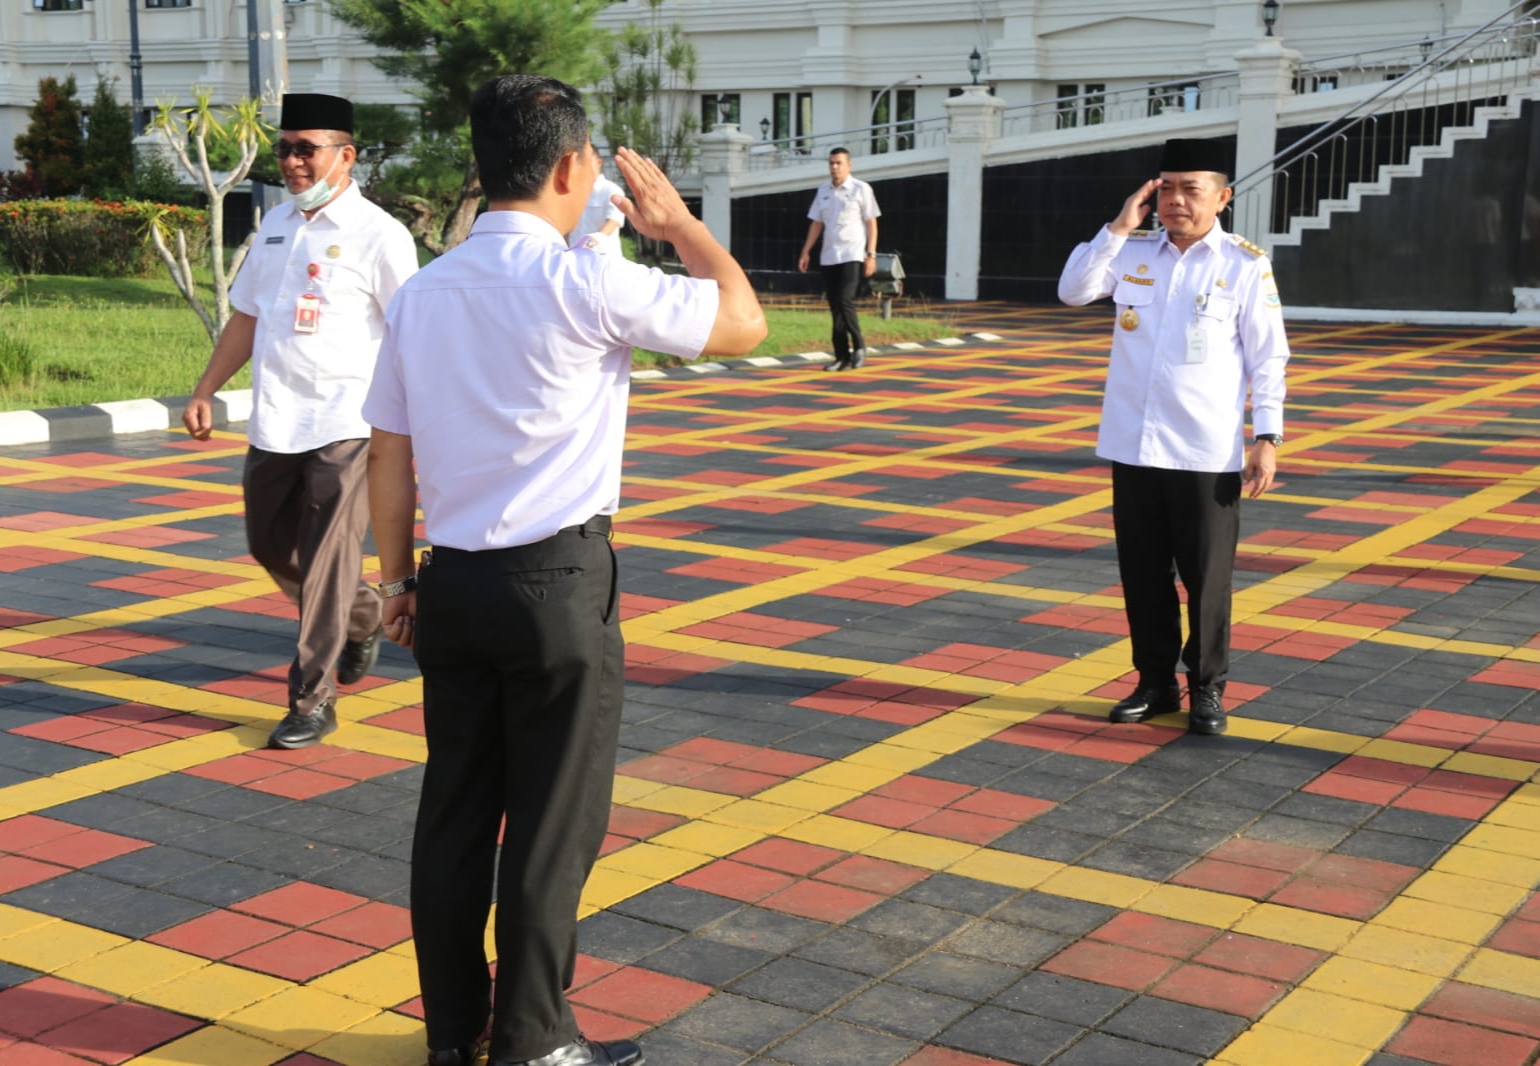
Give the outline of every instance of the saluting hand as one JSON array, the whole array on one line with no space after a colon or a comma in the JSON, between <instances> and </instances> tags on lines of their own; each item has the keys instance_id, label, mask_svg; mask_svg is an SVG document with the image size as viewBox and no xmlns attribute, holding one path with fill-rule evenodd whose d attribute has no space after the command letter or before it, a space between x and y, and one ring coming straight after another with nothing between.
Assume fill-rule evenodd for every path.
<instances>
[{"instance_id":1,"label":"saluting hand","mask_svg":"<svg viewBox=\"0 0 1540 1066\"><path fill-rule=\"evenodd\" d=\"M675 188L656 163L627 147L621 147L616 152L615 161L631 194L630 198L612 197L613 201L640 234L649 238L662 241L671 241L671 234L695 219Z\"/></svg>"},{"instance_id":2,"label":"saluting hand","mask_svg":"<svg viewBox=\"0 0 1540 1066\"><path fill-rule=\"evenodd\" d=\"M1161 182L1159 177L1146 182L1126 200L1121 211L1108 227L1113 234L1125 237L1140 227L1149 215L1153 205L1147 202L1160 186Z\"/></svg>"}]
</instances>

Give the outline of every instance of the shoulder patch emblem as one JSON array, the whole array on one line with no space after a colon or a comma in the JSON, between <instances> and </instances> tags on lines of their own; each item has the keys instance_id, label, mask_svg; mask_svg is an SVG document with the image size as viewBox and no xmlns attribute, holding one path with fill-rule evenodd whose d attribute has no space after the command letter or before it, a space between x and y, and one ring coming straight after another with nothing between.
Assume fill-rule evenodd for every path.
<instances>
[{"instance_id":1,"label":"shoulder patch emblem","mask_svg":"<svg viewBox=\"0 0 1540 1066\"><path fill-rule=\"evenodd\" d=\"M1266 251L1261 247L1241 236L1232 234L1232 238L1236 245L1254 257L1261 257L1266 255Z\"/></svg>"}]
</instances>

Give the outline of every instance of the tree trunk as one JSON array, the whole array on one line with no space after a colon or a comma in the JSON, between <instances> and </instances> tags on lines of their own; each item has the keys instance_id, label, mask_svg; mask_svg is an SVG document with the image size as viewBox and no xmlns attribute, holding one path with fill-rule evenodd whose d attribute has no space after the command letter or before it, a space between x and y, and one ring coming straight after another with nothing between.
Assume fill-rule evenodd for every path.
<instances>
[{"instance_id":1,"label":"tree trunk","mask_svg":"<svg viewBox=\"0 0 1540 1066\"><path fill-rule=\"evenodd\" d=\"M468 236L477 215L482 197L482 189L474 162L467 164L466 176L462 184L459 202L444 224L441 246L446 250L459 244Z\"/></svg>"}]
</instances>

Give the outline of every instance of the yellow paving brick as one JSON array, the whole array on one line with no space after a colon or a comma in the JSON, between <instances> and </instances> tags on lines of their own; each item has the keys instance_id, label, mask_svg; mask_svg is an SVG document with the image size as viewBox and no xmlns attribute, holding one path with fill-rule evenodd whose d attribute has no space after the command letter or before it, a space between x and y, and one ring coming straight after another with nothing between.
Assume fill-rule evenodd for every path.
<instances>
[{"instance_id":1,"label":"yellow paving brick","mask_svg":"<svg viewBox=\"0 0 1540 1066\"><path fill-rule=\"evenodd\" d=\"M294 987L284 980L216 963L172 981L146 989L136 997L138 1001L194 1016L217 1020Z\"/></svg>"},{"instance_id":2,"label":"yellow paving brick","mask_svg":"<svg viewBox=\"0 0 1540 1066\"><path fill-rule=\"evenodd\" d=\"M1524 902L1530 893L1525 889L1487 879L1458 875L1440 871L1430 871L1421 875L1403 890L1403 895L1448 904L1469 910L1481 911L1500 916L1505 915Z\"/></svg>"},{"instance_id":3,"label":"yellow paving brick","mask_svg":"<svg viewBox=\"0 0 1540 1066\"><path fill-rule=\"evenodd\" d=\"M865 791L830 783L819 783L803 778L777 785L756 794L755 799L811 812L829 811L864 796Z\"/></svg>"},{"instance_id":4,"label":"yellow paving brick","mask_svg":"<svg viewBox=\"0 0 1540 1066\"><path fill-rule=\"evenodd\" d=\"M1233 927L1236 932L1330 952L1341 948L1359 928L1359 924L1350 920L1262 902L1251 910Z\"/></svg>"},{"instance_id":5,"label":"yellow paving brick","mask_svg":"<svg viewBox=\"0 0 1540 1066\"><path fill-rule=\"evenodd\" d=\"M616 805L630 806L635 799L658 792L667 786L657 782L627 775L623 773L617 773L614 780L613 801Z\"/></svg>"},{"instance_id":6,"label":"yellow paving brick","mask_svg":"<svg viewBox=\"0 0 1540 1066\"><path fill-rule=\"evenodd\" d=\"M1375 738L1362 745L1357 751L1357 755L1404 764L1431 768L1445 761L1449 755L1446 750L1418 744Z\"/></svg>"},{"instance_id":7,"label":"yellow paving brick","mask_svg":"<svg viewBox=\"0 0 1540 1066\"><path fill-rule=\"evenodd\" d=\"M1439 978L1356 959L1335 957L1327 960L1302 983L1301 987L1377 1004L1403 1011L1412 1011L1444 982Z\"/></svg>"},{"instance_id":8,"label":"yellow paving brick","mask_svg":"<svg viewBox=\"0 0 1540 1066\"><path fill-rule=\"evenodd\" d=\"M1405 969L1437 977L1448 977L1473 953L1471 946L1410 931L1370 924L1360 928L1340 950L1342 956L1384 964L1393 968Z\"/></svg>"},{"instance_id":9,"label":"yellow paving brick","mask_svg":"<svg viewBox=\"0 0 1540 1066\"><path fill-rule=\"evenodd\" d=\"M1404 896L1392 901L1374 919L1374 924L1415 932L1431 929L1436 930L1441 938L1473 946L1482 943L1501 922L1500 916L1418 898Z\"/></svg>"},{"instance_id":10,"label":"yellow paving brick","mask_svg":"<svg viewBox=\"0 0 1540 1066\"><path fill-rule=\"evenodd\" d=\"M1465 967L1458 975L1458 980L1520 995L1540 1001L1540 960L1485 948L1476 951Z\"/></svg>"},{"instance_id":11,"label":"yellow paving brick","mask_svg":"<svg viewBox=\"0 0 1540 1066\"><path fill-rule=\"evenodd\" d=\"M763 835L754 831L702 822L687 822L650 838L651 842L658 845L718 858L730 855L763 839Z\"/></svg>"},{"instance_id":12,"label":"yellow paving brick","mask_svg":"<svg viewBox=\"0 0 1540 1066\"><path fill-rule=\"evenodd\" d=\"M101 792L110 791L159 776L164 772L157 768L117 758L112 758L79 767L54 775L55 780Z\"/></svg>"},{"instance_id":13,"label":"yellow paving brick","mask_svg":"<svg viewBox=\"0 0 1540 1066\"><path fill-rule=\"evenodd\" d=\"M1000 851L982 849L961 859L946 871L951 874L995 884L1024 889L1034 888L1065 867L1061 863Z\"/></svg>"},{"instance_id":14,"label":"yellow paving brick","mask_svg":"<svg viewBox=\"0 0 1540 1066\"><path fill-rule=\"evenodd\" d=\"M894 831L889 828L831 815L820 814L810 816L803 821L786 829L778 835L789 839L850 852L864 851Z\"/></svg>"},{"instance_id":15,"label":"yellow paving brick","mask_svg":"<svg viewBox=\"0 0 1540 1066\"><path fill-rule=\"evenodd\" d=\"M1461 841L1462 846L1474 847L1525 858L1540 859L1540 832L1491 824L1480 824L1471 829Z\"/></svg>"},{"instance_id":16,"label":"yellow paving brick","mask_svg":"<svg viewBox=\"0 0 1540 1066\"><path fill-rule=\"evenodd\" d=\"M1352 735L1330 732L1303 726L1296 726L1280 735L1279 742L1288 745L1349 754L1355 752L1367 743L1365 738Z\"/></svg>"},{"instance_id":17,"label":"yellow paving brick","mask_svg":"<svg viewBox=\"0 0 1540 1066\"><path fill-rule=\"evenodd\" d=\"M22 932L61 920L45 914L6 904L0 904L0 940ZM3 949L0 949L0 957L3 957Z\"/></svg>"},{"instance_id":18,"label":"yellow paving brick","mask_svg":"<svg viewBox=\"0 0 1540 1066\"><path fill-rule=\"evenodd\" d=\"M707 813L704 817L713 823L754 830L770 834L778 833L808 818L808 812L794 808L750 799L743 799Z\"/></svg>"},{"instance_id":19,"label":"yellow paving brick","mask_svg":"<svg viewBox=\"0 0 1540 1066\"><path fill-rule=\"evenodd\" d=\"M1229 736L1270 743L1278 740L1290 727L1285 724L1246 718L1243 705L1236 707L1230 718Z\"/></svg>"},{"instance_id":20,"label":"yellow paving brick","mask_svg":"<svg viewBox=\"0 0 1540 1066\"><path fill-rule=\"evenodd\" d=\"M644 841L629 845L605 856L599 863L608 870L633 874L661 882L671 880L706 863L709 859L701 854L658 845Z\"/></svg>"},{"instance_id":21,"label":"yellow paving brick","mask_svg":"<svg viewBox=\"0 0 1540 1066\"><path fill-rule=\"evenodd\" d=\"M1258 904L1251 899L1177 885L1158 885L1136 902L1134 907L1137 911L1222 929L1230 928Z\"/></svg>"},{"instance_id":22,"label":"yellow paving brick","mask_svg":"<svg viewBox=\"0 0 1540 1066\"><path fill-rule=\"evenodd\" d=\"M701 817L735 802L735 798L681 786L667 786L630 799L627 805L646 810L650 810L696 818Z\"/></svg>"},{"instance_id":23,"label":"yellow paving brick","mask_svg":"<svg viewBox=\"0 0 1540 1066\"><path fill-rule=\"evenodd\" d=\"M313 1054L350 1066L420 1066L426 1055L426 1035L423 1023L400 1014L385 1012L368 1019L346 1031L327 1038L310 1048Z\"/></svg>"},{"instance_id":24,"label":"yellow paving brick","mask_svg":"<svg viewBox=\"0 0 1540 1066\"><path fill-rule=\"evenodd\" d=\"M130 1060L127 1066L267 1066L292 1056L293 1048L278 1045L218 1026L208 1026Z\"/></svg>"},{"instance_id":25,"label":"yellow paving brick","mask_svg":"<svg viewBox=\"0 0 1540 1066\"><path fill-rule=\"evenodd\" d=\"M947 869L978 849L976 845L913 832L898 831L882 838L862 850L866 855L936 871Z\"/></svg>"},{"instance_id":26,"label":"yellow paving brick","mask_svg":"<svg viewBox=\"0 0 1540 1066\"><path fill-rule=\"evenodd\" d=\"M378 1013L378 1008L313 987L292 987L238 1010L223 1019L223 1024L234 1030L297 1049L305 1049L343 1029L354 1026Z\"/></svg>"},{"instance_id":27,"label":"yellow paving brick","mask_svg":"<svg viewBox=\"0 0 1540 1066\"><path fill-rule=\"evenodd\" d=\"M96 789L51 778L37 778L0 789L0 803L9 808L27 812L46 809L95 794Z\"/></svg>"},{"instance_id":28,"label":"yellow paving brick","mask_svg":"<svg viewBox=\"0 0 1540 1066\"><path fill-rule=\"evenodd\" d=\"M1450 756L1442 765L1442 769L1515 781L1527 781L1534 772L1534 765L1526 761L1468 752L1459 752Z\"/></svg>"},{"instance_id":29,"label":"yellow paving brick","mask_svg":"<svg viewBox=\"0 0 1540 1066\"><path fill-rule=\"evenodd\" d=\"M1138 878L1097 870L1073 867L1066 867L1043 882L1040 887L1042 891L1056 895L1118 907L1129 908L1150 891L1153 884Z\"/></svg>"},{"instance_id":30,"label":"yellow paving brick","mask_svg":"<svg viewBox=\"0 0 1540 1066\"><path fill-rule=\"evenodd\" d=\"M591 873L583 889L581 900L584 906L602 910L639 894L662 883L656 878L618 870L598 864Z\"/></svg>"},{"instance_id":31,"label":"yellow paving brick","mask_svg":"<svg viewBox=\"0 0 1540 1066\"><path fill-rule=\"evenodd\" d=\"M1258 1023L1242 1034L1215 1057L1211 1062L1228 1066L1361 1066L1374 1052L1326 1038L1262 1023Z\"/></svg>"},{"instance_id":32,"label":"yellow paving brick","mask_svg":"<svg viewBox=\"0 0 1540 1066\"><path fill-rule=\"evenodd\" d=\"M1522 829L1534 832L1540 832L1540 805L1521 803L1505 803L1488 814L1484 820L1488 823Z\"/></svg>"},{"instance_id":33,"label":"yellow paving brick","mask_svg":"<svg viewBox=\"0 0 1540 1066\"><path fill-rule=\"evenodd\" d=\"M876 744L852 753L840 761L845 764L852 764L872 767L889 771L896 777L926 767L932 760L925 753L907 749L893 747L883 744Z\"/></svg>"},{"instance_id":34,"label":"yellow paving brick","mask_svg":"<svg viewBox=\"0 0 1540 1066\"><path fill-rule=\"evenodd\" d=\"M50 973L65 966L96 956L129 942L126 938L65 921L58 921L35 925L0 940L0 960L30 969Z\"/></svg>"},{"instance_id":35,"label":"yellow paving brick","mask_svg":"<svg viewBox=\"0 0 1540 1066\"><path fill-rule=\"evenodd\" d=\"M1481 849L1457 846L1438 859L1432 869L1442 872L1498 882L1527 889L1540 882L1540 858L1526 858L1501 854Z\"/></svg>"},{"instance_id":36,"label":"yellow paving brick","mask_svg":"<svg viewBox=\"0 0 1540 1066\"><path fill-rule=\"evenodd\" d=\"M309 987L384 1009L400 1006L420 993L415 954L379 953L359 960L310 981Z\"/></svg>"},{"instance_id":37,"label":"yellow paving brick","mask_svg":"<svg viewBox=\"0 0 1540 1066\"><path fill-rule=\"evenodd\" d=\"M1297 988L1265 1014L1267 1024L1309 1034L1330 1033L1333 1040L1371 1050L1379 1048L1404 1022L1404 1012L1342 996L1321 992L1311 988Z\"/></svg>"},{"instance_id":38,"label":"yellow paving brick","mask_svg":"<svg viewBox=\"0 0 1540 1066\"><path fill-rule=\"evenodd\" d=\"M146 988L164 983L208 966L206 959L146 942L129 942L104 952L65 966L56 971L56 977L111 992L121 997L132 998Z\"/></svg>"}]
</instances>

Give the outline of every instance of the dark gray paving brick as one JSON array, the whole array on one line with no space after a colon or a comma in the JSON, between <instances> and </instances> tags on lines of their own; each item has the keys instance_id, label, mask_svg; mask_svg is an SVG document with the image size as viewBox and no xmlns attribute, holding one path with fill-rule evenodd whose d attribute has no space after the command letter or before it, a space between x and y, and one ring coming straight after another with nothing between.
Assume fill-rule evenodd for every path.
<instances>
[{"instance_id":1,"label":"dark gray paving brick","mask_svg":"<svg viewBox=\"0 0 1540 1066\"><path fill-rule=\"evenodd\" d=\"M0 962L0 990L12 988L32 980L41 975L35 971L6 963Z\"/></svg>"},{"instance_id":2,"label":"dark gray paving brick","mask_svg":"<svg viewBox=\"0 0 1540 1066\"><path fill-rule=\"evenodd\" d=\"M871 983L869 976L796 958L780 958L769 963L728 986L727 991L817 1015Z\"/></svg>"},{"instance_id":3,"label":"dark gray paving brick","mask_svg":"<svg viewBox=\"0 0 1540 1066\"><path fill-rule=\"evenodd\" d=\"M799 948L793 953L798 957L875 976L887 973L927 950L927 943L881 936L841 927Z\"/></svg>"},{"instance_id":4,"label":"dark gray paving brick","mask_svg":"<svg viewBox=\"0 0 1540 1066\"><path fill-rule=\"evenodd\" d=\"M1099 904L1029 890L990 915L994 920L1032 926L1064 934L1079 935L1101 926L1117 913L1116 909Z\"/></svg>"},{"instance_id":5,"label":"dark gray paving brick","mask_svg":"<svg viewBox=\"0 0 1540 1066\"><path fill-rule=\"evenodd\" d=\"M1019 890L972 879L941 873L932 876L910 887L900 894L900 898L913 902L981 916L1019 894Z\"/></svg>"},{"instance_id":6,"label":"dark gray paving brick","mask_svg":"<svg viewBox=\"0 0 1540 1066\"><path fill-rule=\"evenodd\" d=\"M216 861L211 857L171 846L159 845L137 850L85 868L92 874L139 887L149 887L208 867Z\"/></svg>"},{"instance_id":7,"label":"dark gray paving brick","mask_svg":"<svg viewBox=\"0 0 1540 1066\"><path fill-rule=\"evenodd\" d=\"M671 1032L748 1052L757 1052L785 1038L812 1020L812 1015L725 992L713 996L671 1021L665 1029Z\"/></svg>"},{"instance_id":8,"label":"dark gray paving brick","mask_svg":"<svg viewBox=\"0 0 1540 1066\"><path fill-rule=\"evenodd\" d=\"M932 1042L1009 1062L1034 1066L1048 1062L1082 1034L1082 1028L984 1005L963 1018L937 1036Z\"/></svg>"},{"instance_id":9,"label":"dark gray paving brick","mask_svg":"<svg viewBox=\"0 0 1540 1066\"><path fill-rule=\"evenodd\" d=\"M1268 813L1247 827L1243 835L1249 838L1319 850L1328 850L1334 847L1352 831L1346 826Z\"/></svg>"},{"instance_id":10,"label":"dark gray paving brick","mask_svg":"<svg viewBox=\"0 0 1540 1066\"><path fill-rule=\"evenodd\" d=\"M719 942L781 954L787 953L817 937L830 928L824 923L754 907L745 907L700 930L697 934Z\"/></svg>"},{"instance_id":11,"label":"dark gray paving brick","mask_svg":"<svg viewBox=\"0 0 1540 1066\"><path fill-rule=\"evenodd\" d=\"M742 908L743 903L720 896L675 885L670 883L658 886L612 907L614 911L657 924L691 932L727 916Z\"/></svg>"},{"instance_id":12,"label":"dark gray paving brick","mask_svg":"<svg viewBox=\"0 0 1540 1066\"><path fill-rule=\"evenodd\" d=\"M885 983L861 993L836 1011L837 1016L853 1023L917 1040L927 1040L974 1009L976 1004L971 1001L933 994L914 988Z\"/></svg>"},{"instance_id":13,"label":"dark gray paving brick","mask_svg":"<svg viewBox=\"0 0 1540 1066\"><path fill-rule=\"evenodd\" d=\"M1068 937L1031 927L984 920L973 924L946 940L947 950L963 955L1023 966L1031 966L1043 961L1062 950L1070 941Z\"/></svg>"},{"instance_id":14,"label":"dark gray paving brick","mask_svg":"<svg viewBox=\"0 0 1540 1066\"><path fill-rule=\"evenodd\" d=\"M222 863L158 885L160 891L194 901L224 907L290 883L292 879L251 867L233 863Z\"/></svg>"},{"instance_id":15,"label":"dark gray paving brick","mask_svg":"<svg viewBox=\"0 0 1540 1066\"><path fill-rule=\"evenodd\" d=\"M1151 997L1139 997L1097 1027L1110 1034L1208 1057L1229 1043L1249 1026L1248 1020L1234 1015Z\"/></svg>"},{"instance_id":16,"label":"dark gray paving brick","mask_svg":"<svg viewBox=\"0 0 1540 1066\"><path fill-rule=\"evenodd\" d=\"M934 950L890 976L889 981L946 996L977 1002L986 1001L1015 980L1020 971L1019 966Z\"/></svg>"},{"instance_id":17,"label":"dark gray paving brick","mask_svg":"<svg viewBox=\"0 0 1540 1066\"><path fill-rule=\"evenodd\" d=\"M1049 973L1035 971L1027 974L1015 984L994 998L992 1002L998 1006L1082 1027L1092 1027L1131 1000L1132 994L1121 989Z\"/></svg>"},{"instance_id":18,"label":"dark gray paving brick","mask_svg":"<svg viewBox=\"0 0 1540 1066\"><path fill-rule=\"evenodd\" d=\"M823 1066L834 1063L859 1063L863 1066L897 1066L919 1049L920 1045L912 1041L825 1018L819 1020L773 1049L770 1054L775 1060L793 1066Z\"/></svg>"},{"instance_id":19,"label":"dark gray paving brick","mask_svg":"<svg viewBox=\"0 0 1540 1066\"><path fill-rule=\"evenodd\" d=\"M968 916L939 907L897 899L890 899L874 907L846 923L849 927L883 936L924 943L933 943L961 928L970 921Z\"/></svg>"},{"instance_id":20,"label":"dark gray paving brick","mask_svg":"<svg viewBox=\"0 0 1540 1066\"><path fill-rule=\"evenodd\" d=\"M1098 1033L1092 1033L1076 1043L1061 1055L1052 1060L1052 1066L1200 1066L1205 1060L1185 1053Z\"/></svg>"},{"instance_id":21,"label":"dark gray paving brick","mask_svg":"<svg viewBox=\"0 0 1540 1066\"><path fill-rule=\"evenodd\" d=\"M772 954L696 937L690 936L673 941L643 957L642 963L646 968L718 988L724 987L734 980L763 966L776 957Z\"/></svg>"},{"instance_id":22,"label":"dark gray paving brick","mask_svg":"<svg viewBox=\"0 0 1540 1066\"><path fill-rule=\"evenodd\" d=\"M82 924L132 938L139 939L210 912L214 909L211 905L164 894L149 889L145 889L112 899L74 918Z\"/></svg>"},{"instance_id":23,"label":"dark gray paving brick","mask_svg":"<svg viewBox=\"0 0 1540 1066\"><path fill-rule=\"evenodd\" d=\"M623 964L632 964L681 938L678 931L606 911L592 915L579 923L579 950L600 958Z\"/></svg>"}]
</instances>

